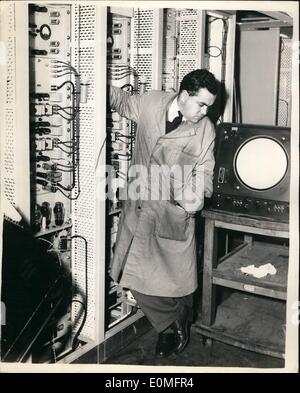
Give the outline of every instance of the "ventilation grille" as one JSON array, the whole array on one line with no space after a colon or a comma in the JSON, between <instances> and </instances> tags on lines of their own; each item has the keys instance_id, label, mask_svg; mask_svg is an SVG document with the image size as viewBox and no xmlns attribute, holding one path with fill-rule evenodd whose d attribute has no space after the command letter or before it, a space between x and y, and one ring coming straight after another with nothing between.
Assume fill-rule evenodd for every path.
<instances>
[{"instance_id":1,"label":"ventilation grille","mask_svg":"<svg viewBox=\"0 0 300 393\"><path fill-rule=\"evenodd\" d=\"M184 76L188 73L196 69L197 68L197 64L196 60L190 59L192 60L184 59L180 59L179 64L179 83L180 83Z\"/></svg>"},{"instance_id":2,"label":"ventilation grille","mask_svg":"<svg viewBox=\"0 0 300 393\"><path fill-rule=\"evenodd\" d=\"M139 10L141 9L134 9L133 32L133 48L132 65L137 71L139 76L146 76L147 78L146 91L153 89L153 59L152 55L153 31L153 9Z\"/></svg>"},{"instance_id":3,"label":"ventilation grille","mask_svg":"<svg viewBox=\"0 0 300 393\"><path fill-rule=\"evenodd\" d=\"M134 55L133 57L133 61L134 67L137 71L139 76L143 75L147 77L146 91L151 90L152 88L152 54L142 54L140 55Z\"/></svg>"},{"instance_id":4,"label":"ventilation grille","mask_svg":"<svg viewBox=\"0 0 300 393\"><path fill-rule=\"evenodd\" d=\"M96 310L95 305L95 279L96 275L95 258L95 247L97 243L95 232L96 218L95 214L96 210L96 192L94 168L95 158L95 132L100 131L95 129L96 108L94 106L95 82L95 25L96 21L95 6L82 6L74 5L73 12L74 61L75 68L82 74L87 74L90 80L88 102L87 104L81 106L80 118L80 188L81 192L79 198L74 201L72 209L74 227L74 233L82 236L88 241L88 256L87 273L85 263L85 249L83 240L75 239L74 242L72 261L72 272L75 283L85 294L85 279L87 274L88 282L88 311L87 318L81 334L94 341L96 332L95 317ZM79 321L75 318L79 313L81 309L80 303L73 303L72 314L73 321L76 321L75 330L79 327L82 317Z\"/></svg>"},{"instance_id":5,"label":"ventilation grille","mask_svg":"<svg viewBox=\"0 0 300 393\"><path fill-rule=\"evenodd\" d=\"M6 110L6 127L4 153L4 169L6 173L6 175L11 175L12 177L14 173L15 151L14 119L14 114L13 110L7 109Z\"/></svg>"},{"instance_id":6,"label":"ventilation grille","mask_svg":"<svg viewBox=\"0 0 300 393\"><path fill-rule=\"evenodd\" d=\"M143 10L135 9L134 12L134 48L139 50L146 49L152 49L153 24L153 10L149 9L150 10Z\"/></svg>"},{"instance_id":7,"label":"ventilation grille","mask_svg":"<svg viewBox=\"0 0 300 393\"><path fill-rule=\"evenodd\" d=\"M188 73L194 70L198 67L198 62L197 55L199 43L198 32L198 25L199 21L196 17L198 12L197 10L190 10L189 9L180 11L179 24L178 30L179 34L178 39L179 44L178 47L178 65L179 69L178 74L178 84L180 84L184 76Z\"/></svg>"},{"instance_id":8,"label":"ventilation grille","mask_svg":"<svg viewBox=\"0 0 300 393\"><path fill-rule=\"evenodd\" d=\"M197 49L197 21L195 20L184 20L180 22L180 42L179 40L180 55L182 55L195 56Z\"/></svg>"},{"instance_id":9,"label":"ventilation grille","mask_svg":"<svg viewBox=\"0 0 300 393\"><path fill-rule=\"evenodd\" d=\"M87 273L85 269L85 249L84 242L79 239L74 239L72 251L73 251L73 264L72 275L77 287L82 293L86 293L85 283L86 275L87 274L88 288L88 310L86 322L82 331L82 335L91 339L95 339L96 326L95 325L95 269L95 264L93 250L95 242L94 225L90 220L86 220L80 217L81 218L75 218L74 223L74 231L82 236L87 240L88 246ZM81 307L78 303L73 303L72 316L74 321L76 321L75 330L76 332L82 321L82 316L78 321L77 316L80 315ZM90 206L91 210L94 206Z\"/></svg>"},{"instance_id":10,"label":"ventilation grille","mask_svg":"<svg viewBox=\"0 0 300 393\"><path fill-rule=\"evenodd\" d=\"M288 126L289 118L289 102L283 99L279 98L278 107L278 125L281 126Z\"/></svg>"},{"instance_id":11,"label":"ventilation grille","mask_svg":"<svg viewBox=\"0 0 300 393\"><path fill-rule=\"evenodd\" d=\"M180 17L184 17L197 16L197 10L195 9L183 9L185 10L181 10L180 13Z\"/></svg>"},{"instance_id":12,"label":"ventilation grille","mask_svg":"<svg viewBox=\"0 0 300 393\"><path fill-rule=\"evenodd\" d=\"M15 37L13 36L9 36L7 42L7 78L6 93L6 100L7 104L13 104L15 101L15 47Z\"/></svg>"},{"instance_id":13,"label":"ventilation grille","mask_svg":"<svg viewBox=\"0 0 300 393\"><path fill-rule=\"evenodd\" d=\"M95 181L94 168L95 142L95 112L94 108L87 107L89 108L83 108L80 115L80 125L81 123L80 132L80 185L81 193L79 199L74 204L74 213L77 218L82 218L85 220L89 219L91 221L95 219L95 210L94 206L95 202Z\"/></svg>"},{"instance_id":14,"label":"ventilation grille","mask_svg":"<svg viewBox=\"0 0 300 393\"><path fill-rule=\"evenodd\" d=\"M292 44L291 39L288 39L282 38L281 43L281 53L280 64L281 68L291 69L292 63Z\"/></svg>"},{"instance_id":15,"label":"ventilation grille","mask_svg":"<svg viewBox=\"0 0 300 393\"><path fill-rule=\"evenodd\" d=\"M73 6L73 16L72 20L73 24L72 35L73 33L74 44L78 43L80 31L79 26L79 5L75 4ZM78 54L77 50L76 49L75 54L76 58Z\"/></svg>"},{"instance_id":16,"label":"ventilation grille","mask_svg":"<svg viewBox=\"0 0 300 393\"><path fill-rule=\"evenodd\" d=\"M5 177L4 180L4 193L7 199L13 204L15 203L15 193L16 189L15 180L12 178Z\"/></svg>"},{"instance_id":17,"label":"ventilation grille","mask_svg":"<svg viewBox=\"0 0 300 393\"><path fill-rule=\"evenodd\" d=\"M279 97L278 101L277 124L280 126L290 126L291 102L291 80L292 58L292 43L291 39L282 38L281 45L280 67L279 84Z\"/></svg>"},{"instance_id":18,"label":"ventilation grille","mask_svg":"<svg viewBox=\"0 0 300 393\"><path fill-rule=\"evenodd\" d=\"M7 199L14 205L16 201L16 183L15 179L16 159L15 153L17 137L16 133L15 120L16 109L15 106L15 99L16 95L15 91L16 87L15 83L16 77L16 66L15 59L16 55L15 32L15 4L12 3L6 6L6 34L5 38L6 50L6 86L1 86L2 92L6 97L5 116L5 128L1 140L1 157L2 179L1 184L3 188L3 192Z\"/></svg>"},{"instance_id":19,"label":"ventilation grille","mask_svg":"<svg viewBox=\"0 0 300 393\"><path fill-rule=\"evenodd\" d=\"M163 29L164 33L163 37L163 54L162 69L163 73L162 78L162 86L163 90L177 89L177 84L176 71L177 63L176 59L177 51L176 13L176 9L165 9L164 12L164 24Z\"/></svg>"},{"instance_id":20,"label":"ventilation grille","mask_svg":"<svg viewBox=\"0 0 300 393\"><path fill-rule=\"evenodd\" d=\"M8 18L9 22L7 26L8 26L8 31L7 29L8 35L14 35L15 31L15 7L14 3L12 3L8 5L7 4L4 6L8 8Z\"/></svg>"},{"instance_id":21,"label":"ventilation grille","mask_svg":"<svg viewBox=\"0 0 300 393\"><path fill-rule=\"evenodd\" d=\"M81 5L80 8L80 40L83 41L88 40L94 41L95 39L95 29L91 28L91 26L95 26L95 6L89 5L83 6L85 5Z\"/></svg>"},{"instance_id":22,"label":"ventilation grille","mask_svg":"<svg viewBox=\"0 0 300 393\"><path fill-rule=\"evenodd\" d=\"M95 70L94 71L95 64L94 66L95 58L95 48L93 47L89 47L85 48L81 48L80 51L80 64L79 71L81 75L88 75L89 77L88 99L89 100L93 100L95 99L94 95L95 89L94 80Z\"/></svg>"},{"instance_id":23,"label":"ventilation grille","mask_svg":"<svg viewBox=\"0 0 300 393\"><path fill-rule=\"evenodd\" d=\"M286 70L282 70L280 73L280 84L279 82L280 87L279 94L280 98L282 98L290 100L291 94L291 71Z\"/></svg>"}]
</instances>

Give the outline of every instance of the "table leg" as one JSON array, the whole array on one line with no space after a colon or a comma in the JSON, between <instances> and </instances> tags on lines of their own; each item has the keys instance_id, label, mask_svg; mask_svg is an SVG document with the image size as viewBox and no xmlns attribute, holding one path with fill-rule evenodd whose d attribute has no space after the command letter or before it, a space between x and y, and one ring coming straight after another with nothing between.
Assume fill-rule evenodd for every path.
<instances>
[{"instance_id":1,"label":"table leg","mask_svg":"<svg viewBox=\"0 0 300 393\"><path fill-rule=\"evenodd\" d=\"M203 284L202 305L202 322L204 325L209 326L212 324L215 317L215 307L216 289L212 282L212 273L217 264L217 231L214 220L206 219L205 222L204 252Z\"/></svg>"}]
</instances>

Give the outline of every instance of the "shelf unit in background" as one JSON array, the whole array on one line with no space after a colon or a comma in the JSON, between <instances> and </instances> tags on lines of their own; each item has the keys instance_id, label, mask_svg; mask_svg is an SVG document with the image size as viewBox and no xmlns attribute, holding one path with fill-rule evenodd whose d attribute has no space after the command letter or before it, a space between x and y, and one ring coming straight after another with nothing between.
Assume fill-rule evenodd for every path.
<instances>
[{"instance_id":1,"label":"shelf unit in background","mask_svg":"<svg viewBox=\"0 0 300 393\"><path fill-rule=\"evenodd\" d=\"M236 214L210 210L203 210L202 215L205 219L204 259L203 282L202 313L200 321L196 325L196 330L204 337L221 341L239 347L275 357L284 358L285 332L285 304L287 289L287 280L289 249L287 245L270 243L270 238L289 239L289 227L288 223L253 218ZM217 258L218 246L218 232L220 228L230 231L238 231L244 233L244 241L221 258ZM252 265L259 266L270 262L276 269L276 275L268 275L263 278L257 278L242 273L240 268ZM218 304L216 300L216 286L231 288ZM261 235L260 238L266 241L253 241L253 235Z\"/></svg>"}]
</instances>

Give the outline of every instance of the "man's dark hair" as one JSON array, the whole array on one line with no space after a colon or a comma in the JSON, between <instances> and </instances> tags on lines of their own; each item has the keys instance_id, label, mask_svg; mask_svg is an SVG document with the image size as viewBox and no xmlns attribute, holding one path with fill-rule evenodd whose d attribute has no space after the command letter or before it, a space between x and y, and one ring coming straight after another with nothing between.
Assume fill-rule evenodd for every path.
<instances>
[{"instance_id":1,"label":"man's dark hair","mask_svg":"<svg viewBox=\"0 0 300 393\"><path fill-rule=\"evenodd\" d=\"M219 89L219 84L215 77L212 73L205 69L198 69L191 72L184 76L181 83L179 93L180 93L184 90L186 90L190 96L198 95L197 94L200 88L206 88L211 94L216 95Z\"/></svg>"}]
</instances>

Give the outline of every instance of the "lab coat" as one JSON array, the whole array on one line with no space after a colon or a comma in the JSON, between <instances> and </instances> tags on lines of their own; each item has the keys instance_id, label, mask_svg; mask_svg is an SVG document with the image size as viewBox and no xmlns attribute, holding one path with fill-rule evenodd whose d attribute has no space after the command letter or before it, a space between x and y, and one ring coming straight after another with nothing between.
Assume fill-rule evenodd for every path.
<instances>
[{"instance_id":1,"label":"lab coat","mask_svg":"<svg viewBox=\"0 0 300 393\"><path fill-rule=\"evenodd\" d=\"M194 213L203 208L204 196L210 197L213 189L212 182L214 163L213 153L215 134L214 126L207 116L195 124L184 121L172 132L165 134L166 114L176 94L152 90L142 95L130 95L118 88L110 87L110 106L121 115L136 122L137 128L134 153L132 158L127 193L127 198L124 202L110 273L112 279L123 287L130 288L145 294L156 296L179 297L187 295L195 291L197 287L196 246L195 239L195 220ZM131 187L138 177L138 173L131 171L135 164L150 171L151 167L160 168L168 168L174 165L180 168L187 167L182 177L171 174L172 179L171 194L168 201L160 195L163 188L164 176L160 182L154 176L145 177L139 173L139 182L144 185L142 194L139 187ZM199 173L202 180L195 185L194 180Z\"/></svg>"}]
</instances>

